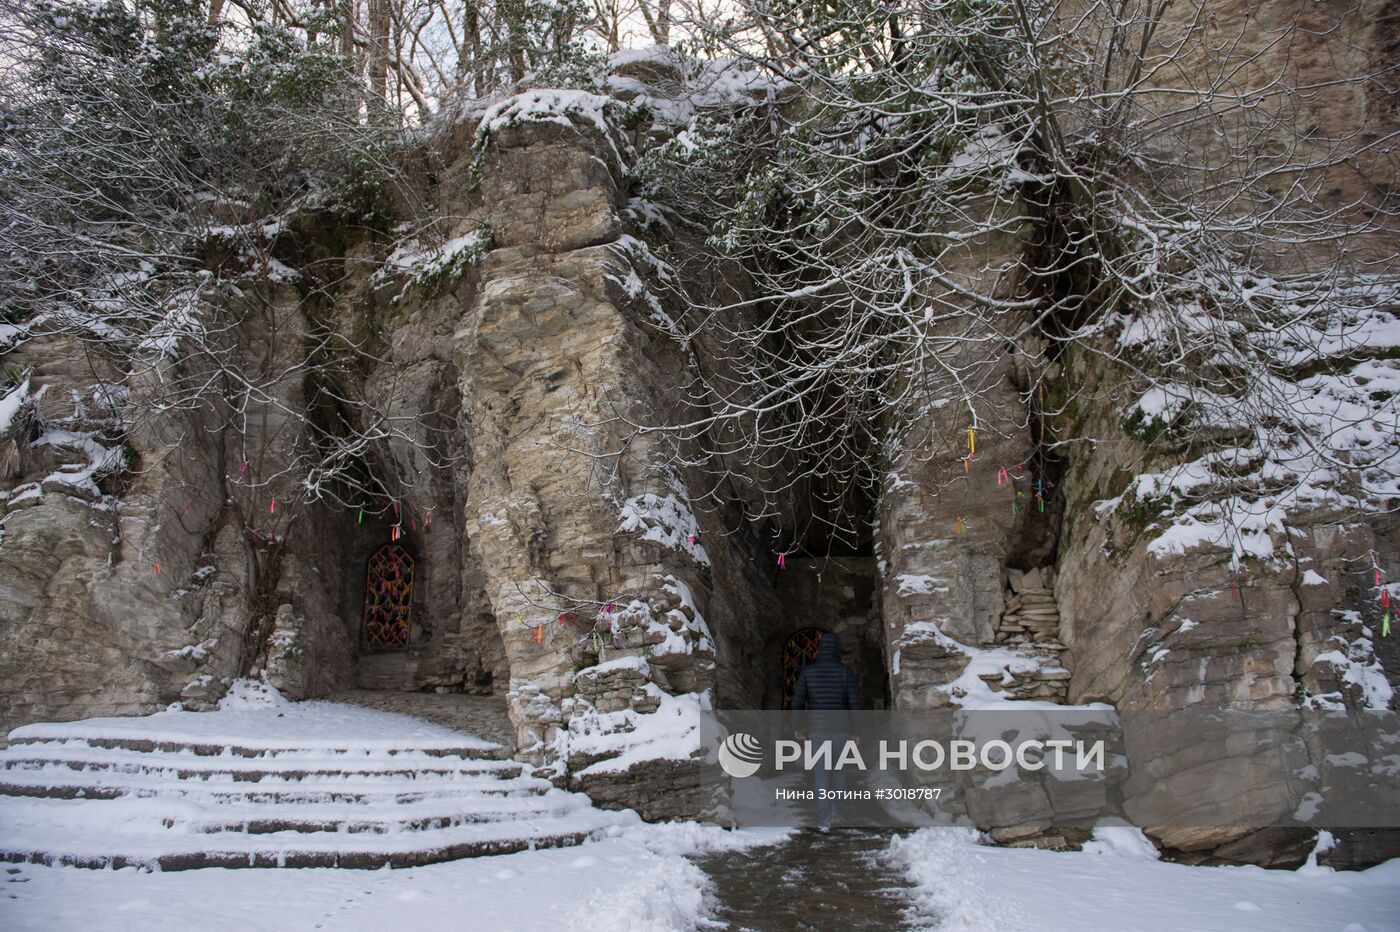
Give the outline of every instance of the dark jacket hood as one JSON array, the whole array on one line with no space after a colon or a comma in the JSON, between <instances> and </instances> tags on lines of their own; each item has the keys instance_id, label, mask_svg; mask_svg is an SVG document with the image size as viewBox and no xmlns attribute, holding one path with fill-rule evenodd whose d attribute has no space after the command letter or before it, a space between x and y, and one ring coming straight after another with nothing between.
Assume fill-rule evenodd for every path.
<instances>
[{"instance_id":1,"label":"dark jacket hood","mask_svg":"<svg viewBox=\"0 0 1400 932\"><path fill-rule=\"evenodd\" d=\"M841 650L839 636L831 632L826 632L820 636L818 649L818 659L827 659L840 660Z\"/></svg>"}]
</instances>

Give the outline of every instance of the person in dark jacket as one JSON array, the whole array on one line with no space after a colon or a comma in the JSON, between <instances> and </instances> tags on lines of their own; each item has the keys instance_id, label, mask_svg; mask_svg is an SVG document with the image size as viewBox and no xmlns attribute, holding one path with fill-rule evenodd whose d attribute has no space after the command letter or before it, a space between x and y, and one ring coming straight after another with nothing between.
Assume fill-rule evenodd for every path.
<instances>
[{"instance_id":1,"label":"person in dark jacket","mask_svg":"<svg viewBox=\"0 0 1400 932\"><path fill-rule=\"evenodd\" d=\"M792 702L800 730L796 733L799 739L808 738L817 754L823 744L830 743L829 758L818 757L813 776L817 795L816 806L819 831L827 832L833 819L839 817L840 805L822 797L824 791L842 792L846 784L844 771L823 766L828 759L833 765L840 758L843 748L856 732L854 712L861 708L859 686L854 670L840 660L841 653L839 637L828 631L819 640L817 659L803 667L796 684Z\"/></svg>"}]
</instances>

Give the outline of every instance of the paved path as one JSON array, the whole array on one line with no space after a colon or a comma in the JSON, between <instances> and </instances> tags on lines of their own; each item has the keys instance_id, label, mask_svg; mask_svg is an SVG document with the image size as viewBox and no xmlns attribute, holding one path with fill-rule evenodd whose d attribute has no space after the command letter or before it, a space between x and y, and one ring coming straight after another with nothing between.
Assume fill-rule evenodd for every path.
<instances>
[{"instance_id":1,"label":"paved path","mask_svg":"<svg viewBox=\"0 0 1400 932\"><path fill-rule=\"evenodd\" d=\"M837 829L827 836L804 830L782 845L756 848L742 853L728 852L696 860L713 882L718 903L712 918L735 932L823 932L858 930L886 932L921 925L912 910L909 881L880 858L890 843L889 833Z\"/></svg>"}]
</instances>

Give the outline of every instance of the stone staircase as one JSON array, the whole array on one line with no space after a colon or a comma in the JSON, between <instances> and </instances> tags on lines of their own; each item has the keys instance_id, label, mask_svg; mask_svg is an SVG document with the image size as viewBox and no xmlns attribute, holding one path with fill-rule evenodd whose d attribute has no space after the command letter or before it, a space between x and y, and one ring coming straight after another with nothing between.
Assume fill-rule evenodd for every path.
<instances>
[{"instance_id":1,"label":"stone staircase","mask_svg":"<svg viewBox=\"0 0 1400 932\"><path fill-rule=\"evenodd\" d=\"M519 763L499 759L505 748L462 735L460 741L410 736L398 741L345 739L216 741L127 727L114 734L100 726L86 731L69 724L18 728L0 754L0 860L99 868L134 866L165 870L207 867L407 867L467 857L575 844L636 816L595 809L584 795L560 791ZM91 721L139 723L141 719Z\"/></svg>"},{"instance_id":2,"label":"stone staircase","mask_svg":"<svg viewBox=\"0 0 1400 932\"><path fill-rule=\"evenodd\" d=\"M1059 613L1054 589L1055 579L1053 567L1043 567L1024 572L1013 570L1009 571L1005 611L996 626L993 640L982 645L986 647L1008 647L1035 661L1034 668L1009 669L1003 674L989 674L983 678L992 688L1005 691L1017 700L1040 700L1063 704L1067 702L1071 672L1063 666L1060 656L1067 648L1059 640ZM1015 682L1009 684L1004 681L1007 676Z\"/></svg>"}]
</instances>

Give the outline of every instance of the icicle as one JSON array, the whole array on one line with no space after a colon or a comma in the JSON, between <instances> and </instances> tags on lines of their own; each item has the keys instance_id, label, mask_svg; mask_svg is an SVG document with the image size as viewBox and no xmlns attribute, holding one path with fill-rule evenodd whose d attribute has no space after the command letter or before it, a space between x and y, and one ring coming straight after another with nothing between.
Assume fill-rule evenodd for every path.
<instances>
[{"instance_id":1,"label":"icicle","mask_svg":"<svg viewBox=\"0 0 1400 932\"><path fill-rule=\"evenodd\" d=\"M364 509L362 508L358 511L357 524L362 525L363 521L364 513Z\"/></svg>"},{"instance_id":2,"label":"icicle","mask_svg":"<svg viewBox=\"0 0 1400 932\"><path fill-rule=\"evenodd\" d=\"M958 515L956 519L955 528L955 532L959 534L963 533L967 528L967 524L963 516Z\"/></svg>"},{"instance_id":3,"label":"icicle","mask_svg":"<svg viewBox=\"0 0 1400 932\"><path fill-rule=\"evenodd\" d=\"M777 556L777 565L779 569L785 569L785 560L786 552L779 552Z\"/></svg>"},{"instance_id":4,"label":"icicle","mask_svg":"<svg viewBox=\"0 0 1400 932\"><path fill-rule=\"evenodd\" d=\"M975 453L975 431L973 428L969 428L967 433L969 452L969 460Z\"/></svg>"},{"instance_id":5,"label":"icicle","mask_svg":"<svg viewBox=\"0 0 1400 932\"><path fill-rule=\"evenodd\" d=\"M1382 637L1389 637L1391 632L1391 624L1392 614L1388 609L1384 614L1382 620Z\"/></svg>"},{"instance_id":6,"label":"icicle","mask_svg":"<svg viewBox=\"0 0 1400 932\"><path fill-rule=\"evenodd\" d=\"M154 575L161 575L161 564L157 562L154 565Z\"/></svg>"},{"instance_id":7,"label":"icicle","mask_svg":"<svg viewBox=\"0 0 1400 932\"><path fill-rule=\"evenodd\" d=\"M1010 482L1008 471L1005 466L999 468L997 475L997 485L999 487Z\"/></svg>"},{"instance_id":8,"label":"icicle","mask_svg":"<svg viewBox=\"0 0 1400 932\"><path fill-rule=\"evenodd\" d=\"M963 463L965 475L970 475L970 458L964 456Z\"/></svg>"},{"instance_id":9,"label":"icicle","mask_svg":"<svg viewBox=\"0 0 1400 932\"><path fill-rule=\"evenodd\" d=\"M269 513L275 515L276 503L275 499L270 500Z\"/></svg>"},{"instance_id":10,"label":"icicle","mask_svg":"<svg viewBox=\"0 0 1400 932\"><path fill-rule=\"evenodd\" d=\"M433 508L428 508L425 513L425 526L430 526L432 521Z\"/></svg>"},{"instance_id":11,"label":"icicle","mask_svg":"<svg viewBox=\"0 0 1400 932\"><path fill-rule=\"evenodd\" d=\"M242 478L246 477L248 466L247 460L240 463L240 477Z\"/></svg>"},{"instance_id":12,"label":"icicle","mask_svg":"<svg viewBox=\"0 0 1400 932\"><path fill-rule=\"evenodd\" d=\"M396 517L400 515L400 503L395 499L392 503L393 510Z\"/></svg>"},{"instance_id":13,"label":"icicle","mask_svg":"<svg viewBox=\"0 0 1400 932\"><path fill-rule=\"evenodd\" d=\"M537 645L542 643L543 637L543 624L534 628L534 640Z\"/></svg>"}]
</instances>

